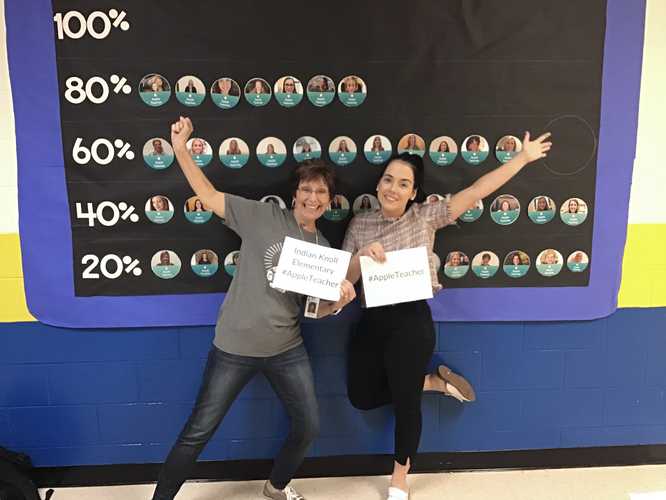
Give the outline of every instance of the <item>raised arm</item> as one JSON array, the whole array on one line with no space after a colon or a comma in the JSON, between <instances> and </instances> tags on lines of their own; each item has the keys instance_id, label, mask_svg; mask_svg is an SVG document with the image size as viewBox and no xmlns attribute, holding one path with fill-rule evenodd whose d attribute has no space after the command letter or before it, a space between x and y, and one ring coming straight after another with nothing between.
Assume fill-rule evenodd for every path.
<instances>
[{"instance_id":1,"label":"raised arm","mask_svg":"<svg viewBox=\"0 0 666 500\"><path fill-rule=\"evenodd\" d=\"M225 214L225 197L224 193L217 190L207 178L201 169L196 165L187 149L186 144L193 131L193 126L191 120L181 116L178 121L171 125L171 141L177 161L187 180L191 188L206 207L214 211L220 218L224 218Z\"/></svg>"},{"instance_id":2,"label":"raised arm","mask_svg":"<svg viewBox=\"0 0 666 500\"><path fill-rule=\"evenodd\" d=\"M508 162L489 173L481 177L470 186L453 195L449 204L449 215L452 220L456 219L463 213L474 205L476 201L483 199L506 183L529 163L546 156L553 143L545 141L550 137L550 133L543 134L534 141L530 141L530 134L526 131L523 141L523 148L521 152Z\"/></svg>"}]
</instances>

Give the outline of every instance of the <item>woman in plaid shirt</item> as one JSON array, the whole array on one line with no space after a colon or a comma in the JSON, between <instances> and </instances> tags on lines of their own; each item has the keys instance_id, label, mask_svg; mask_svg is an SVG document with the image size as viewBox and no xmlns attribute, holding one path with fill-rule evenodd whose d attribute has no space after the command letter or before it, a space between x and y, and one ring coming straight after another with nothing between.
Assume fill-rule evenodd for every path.
<instances>
[{"instance_id":1,"label":"woman in plaid shirt","mask_svg":"<svg viewBox=\"0 0 666 500\"><path fill-rule=\"evenodd\" d=\"M462 401L475 401L474 390L466 379L442 365L432 374L424 375L434 350L435 334L429 307L425 300L364 309L361 320L350 342L349 353L348 394L353 406L366 410L393 403L395 415L395 443L394 466L388 500L408 499L407 477L411 459L416 454L421 434L421 396L423 390L434 390ZM367 256L378 262L385 262L385 252L425 246L428 251L433 293L440 291L433 248L436 231L456 220L464 211L502 186L531 162L545 157L551 146L547 133L532 141L526 131L521 153L446 200L426 204L423 189L423 162L420 156L403 152L387 164L377 185L380 210L355 215L348 228L342 248L353 253L347 279L355 284L361 276L359 257Z\"/></svg>"}]
</instances>

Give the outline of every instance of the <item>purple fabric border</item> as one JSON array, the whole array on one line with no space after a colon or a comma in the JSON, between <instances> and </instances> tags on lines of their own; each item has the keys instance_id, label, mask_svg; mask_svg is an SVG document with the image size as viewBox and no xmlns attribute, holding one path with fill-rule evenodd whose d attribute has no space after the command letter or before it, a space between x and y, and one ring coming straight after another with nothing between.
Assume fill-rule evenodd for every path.
<instances>
[{"instance_id":1,"label":"purple fabric border","mask_svg":"<svg viewBox=\"0 0 666 500\"><path fill-rule=\"evenodd\" d=\"M59 103L51 3L47 0L35 0L27 14L23 2L5 1L8 54L16 124L19 202L19 222L26 294L29 310L38 320L51 325L73 327L111 327L197 325L214 323L224 294L80 298L74 296L71 260L72 250L62 151ZM645 0L608 0L602 91L601 116L591 278L589 287L544 288L464 289L447 290L431 302L435 321L529 321L591 319L605 316L615 311L620 280L637 125L644 28ZM630 141L631 147L618 149L611 145Z\"/></svg>"}]
</instances>

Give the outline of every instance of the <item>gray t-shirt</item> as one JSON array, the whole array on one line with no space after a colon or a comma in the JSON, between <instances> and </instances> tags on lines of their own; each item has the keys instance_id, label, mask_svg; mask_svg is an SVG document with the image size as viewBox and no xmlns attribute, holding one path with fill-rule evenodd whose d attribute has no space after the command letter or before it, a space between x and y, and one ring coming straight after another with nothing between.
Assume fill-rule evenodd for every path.
<instances>
[{"instance_id":1,"label":"gray t-shirt","mask_svg":"<svg viewBox=\"0 0 666 500\"><path fill-rule=\"evenodd\" d=\"M228 353L246 356L265 357L277 355L301 344L300 317L303 313L304 296L290 292L283 292L270 286L279 258L285 236L291 237L326 246L330 246L328 241L319 233L313 233L300 229L291 211L281 208L273 203L258 202L225 193L225 224L241 237L240 260L218 317L214 342L215 346Z\"/></svg>"}]
</instances>

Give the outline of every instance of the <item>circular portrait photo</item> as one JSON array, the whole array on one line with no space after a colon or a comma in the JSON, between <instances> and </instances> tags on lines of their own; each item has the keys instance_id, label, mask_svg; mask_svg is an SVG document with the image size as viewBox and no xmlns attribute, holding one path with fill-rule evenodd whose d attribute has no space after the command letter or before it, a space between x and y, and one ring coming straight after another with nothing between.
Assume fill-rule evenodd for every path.
<instances>
[{"instance_id":1,"label":"circular portrait photo","mask_svg":"<svg viewBox=\"0 0 666 500\"><path fill-rule=\"evenodd\" d=\"M158 107L168 102L171 95L171 88L169 83L164 76L155 73L151 73L142 78L139 85L139 95L143 102L149 106L154 107Z\"/></svg>"},{"instance_id":2,"label":"circular portrait photo","mask_svg":"<svg viewBox=\"0 0 666 500\"><path fill-rule=\"evenodd\" d=\"M338 136L330 143L328 151L332 162L339 166L345 166L351 164L356 157L357 149L355 142L350 137L344 136Z\"/></svg>"},{"instance_id":3,"label":"circular portrait photo","mask_svg":"<svg viewBox=\"0 0 666 500\"><path fill-rule=\"evenodd\" d=\"M500 266L500 261L497 255L493 251L485 250L475 255L472 261L472 272L478 277L484 279L492 278L497 272Z\"/></svg>"},{"instance_id":4,"label":"circular portrait photo","mask_svg":"<svg viewBox=\"0 0 666 500\"><path fill-rule=\"evenodd\" d=\"M515 278L519 278L525 276L529 270L531 264L531 260L528 254L520 250L515 250L508 253L504 259L503 268L504 272L510 277Z\"/></svg>"},{"instance_id":5,"label":"circular portrait photo","mask_svg":"<svg viewBox=\"0 0 666 500\"><path fill-rule=\"evenodd\" d=\"M503 225L507 225L511 224L517 220L520 214L520 204L517 198L511 195L504 194L497 197L490 206L491 219L498 224Z\"/></svg>"},{"instance_id":6,"label":"circular portrait photo","mask_svg":"<svg viewBox=\"0 0 666 500\"><path fill-rule=\"evenodd\" d=\"M273 89L276 99L281 106L289 108L298 105L302 100L304 91L302 83L296 78L292 76L284 76L279 78L275 84Z\"/></svg>"},{"instance_id":7,"label":"circular portrait photo","mask_svg":"<svg viewBox=\"0 0 666 500\"><path fill-rule=\"evenodd\" d=\"M427 196L423 203L425 204L436 203L442 201L446 201L447 199L446 197L439 194L433 193Z\"/></svg>"},{"instance_id":8,"label":"circular portrait photo","mask_svg":"<svg viewBox=\"0 0 666 500\"><path fill-rule=\"evenodd\" d=\"M345 196L337 194L332 198L327 210L323 214L324 218L328 220L337 222L345 219L348 215L350 210L350 206L349 202Z\"/></svg>"},{"instance_id":9,"label":"circular portrait photo","mask_svg":"<svg viewBox=\"0 0 666 500\"><path fill-rule=\"evenodd\" d=\"M275 205L282 209L286 209L286 204L285 202L280 196L276 195L266 195L259 200L260 202L276 204Z\"/></svg>"},{"instance_id":10,"label":"circular portrait photo","mask_svg":"<svg viewBox=\"0 0 666 500\"><path fill-rule=\"evenodd\" d=\"M338 97L343 104L348 107L355 107L361 105L364 101L367 95L367 87L364 81L359 77L355 75L350 75L343 78L338 85Z\"/></svg>"},{"instance_id":11,"label":"circular portrait photo","mask_svg":"<svg viewBox=\"0 0 666 500\"><path fill-rule=\"evenodd\" d=\"M184 211L186 219L190 222L196 224L202 224L208 222L211 218L213 214L212 210L206 206L204 204L196 195L187 199L184 206Z\"/></svg>"},{"instance_id":12,"label":"circular portrait photo","mask_svg":"<svg viewBox=\"0 0 666 500\"><path fill-rule=\"evenodd\" d=\"M238 169L243 167L248 162L250 154L249 147L245 141L237 137L232 137L224 140L221 144L218 151L219 157L222 164L229 168Z\"/></svg>"},{"instance_id":13,"label":"circular portrait photo","mask_svg":"<svg viewBox=\"0 0 666 500\"><path fill-rule=\"evenodd\" d=\"M145 212L148 219L152 222L158 224L163 224L169 222L172 218L174 214L174 208L170 200L166 196L160 195L154 195L145 202Z\"/></svg>"},{"instance_id":14,"label":"circular portrait photo","mask_svg":"<svg viewBox=\"0 0 666 500\"><path fill-rule=\"evenodd\" d=\"M468 272L470 265L469 258L463 252L457 251L452 251L446 256L444 267L444 274L449 278L454 279L458 279L464 276Z\"/></svg>"},{"instance_id":15,"label":"circular portrait photo","mask_svg":"<svg viewBox=\"0 0 666 500\"><path fill-rule=\"evenodd\" d=\"M458 152L458 147L455 141L450 136L440 136L432 141L429 148L429 154L433 163L438 166L448 166L452 164L457 156Z\"/></svg>"},{"instance_id":16,"label":"circular portrait photo","mask_svg":"<svg viewBox=\"0 0 666 500\"><path fill-rule=\"evenodd\" d=\"M522 143L516 136L510 135L502 136L497 143L495 149L495 153L498 160L502 163L506 163L516 156L522 149Z\"/></svg>"},{"instance_id":17,"label":"circular portrait photo","mask_svg":"<svg viewBox=\"0 0 666 500\"><path fill-rule=\"evenodd\" d=\"M354 214L366 213L378 210L380 207L378 199L374 195L370 194L360 194L354 201L352 205L352 209Z\"/></svg>"},{"instance_id":18,"label":"circular portrait photo","mask_svg":"<svg viewBox=\"0 0 666 500\"><path fill-rule=\"evenodd\" d=\"M206 166L211 162L213 154L212 148L208 142L201 138L191 138L186 142L187 149L195 164L202 168Z\"/></svg>"},{"instance_id":19,"label":"circular portrait photo","mask_svg":"<svg viewBox=\"0 0 666 500\"><path fill-rule=\"evenodd\" d=\"M217 106L222 109L230 109L235 107L238 103L240 99L241 91L239 84L233 79L227 77L223 77L216 80L212 85L210 90L211 98L215 104Z\"/></svg>"},{"instance_id":20,"label":"circular portrait photo","mask_svg":"<svg viewBox=\"0 0 666 500\"><path fill-rule=\"evenodd\" d=\"M151 168L157 170L162 170L168 168L173 163L174 157L174 152L172 147L169 142L162 138L155 137L148 140L143 147L143 158L145 163Z\"/></svg>"},{"instance_id":21,"label":"circular portrait photo","mask_svg":"<svg viewBox=\"0 0 666 500\"><path fill-rule=\"evenodd\" d=\"M180 259L176 253L167 249L156 252L152 257L151 262L151 268L154 274L160 278L165 279L172 279L179 274L181 267L181 263Z\"/></svg>"},{"instance_id":22,"label":"circular portrait photo","mask_svg":"<svg viewBox=\"0 0 666 500\"><path fill-rule=\"evenodd\" d=\"M270 86L267 81L261 78L253 78L246 83L244 90L245 98L250 105L257 107L261 107L267 105L271 98L272 94Z\"/></svg>"},{"instance_id":23,"label":"circular portrait photo","mask_svg":"<svg viewBox=\"0 0 666 500\"><path fill-rule=\"evenodd\" d=\"M576 226L582 224L587 217L588 209L586 202L579 198L570 198L564 202L560 208L560 217L564 223L570 226Z\"/></svg>"},{"instance_id":24,"label":"circular portrait photo","mask_svg":"<svg viewBox=\"0 0 666 500\"><path fill-rule=\"evenodd\" d=\"M422 157L424 156L426 147L425 142L422 137L416 134L410 133L405 135L399 140L397 148L399 154L406 152L412 154L416 154Z\"/></svg>"},{"instance_id":25,"label":"circular portrait photo","mask_svg":"<svg viewBox=\"0 0 666 500\"><path fill-rule=\"evenodd\" d=\"M556 275L561 271L564 262L561 254L556 249L546 249L539 253L537 257L536 264L537 271L542 275L546 277L551 277Z\"/></svg>"},{"instance_id":26,"label":"circular portrait photo","mask_svg":"<svg viewBox=\"0 0 666 500\"><path fill-rule=\"evenodd\" d=\"M301 162L321 157L322 152L320 143L317 139L311 136L302 136L296 140L293 146L293 154L296 161L300 163Z\"/></svg>"},{"instance_id":27,"label":"circular portrait photo","mask_svg":"<svg viewBox=\"0 0 666 500\"><path fill-rule=\"evenodd\" d=\"M474 205L461 214L459 218L461 221L469 223L473 222L479 219L483 213L484 207L482 200L477 200Z\"/></svg>"},{"instance_id":28,"label":"circular portrait photo","mask_svg":"<svg viewBox=\"0 0 666 500\"><path fill-rule=\"evenodd\" d=\"M217 254L213 251L209 249L202 249L197 251L192 255L191 262L191 268L195 274L201 277L208 277L212 276L218 271L219 261Z\"/></svg>"},{"instance_id":29,"label":"circular portrait photo","mask_svg":"<svg viewBox=\"0 0 666 500\"><path fill-rule=\"evenodd\" d=\"M487 141L483 136L477 135L469 135L463 142L461 146L461 151L463 159L470 165L477 165L485 161L489 153L489 146Z\"/></svg>"},{"instance_id":30,"label":"circular portrait photo","mask_svg":"<svg viewBox=\"0 0 666 500\"><path fill-rule=\"evenodd\" d=\"M227 274L232 277L234 276L237 268L240 263L240 251L236 250L229 253L225 258L224 263L224 267Z\"/></svg>"},{"instance_id":31,"label":"circular portrait photo","mask_svg":"<svg viewBox=\"0 0 666 500\"><path fill-rule=\"evenodd\" d=\"M330 77L323 75L316 75L309 80L307 86L307 94L308 98L312 104L318 107L322 107L331 103L335 96L335 83Z\"/></svg>"},{"instance_id":32,"label":"circular portrait photo","mask_svg":"<svg viewBox=\"0 0 666 500\"><path fill-rule=\"evenodd\" d=\"M380 165L386 162L390 158L392 151L392 145L387 137L380 135L373 135L367 139L364 145L364 153L367 160L370 164Z\"/></svg>"},{"instance_id":33,"label":"circular portrait photo","mask_svg":"<svg viewBox=\"0 0 666 500\"><path fill-rule=\"evenodd\" d=\"M197 77L192 75L188 75L180 78L176 83L175 91L177 100L182 104L190 107L199 106L205 98L206 94L206 89L204 83Z\"/></svg>"},{"instance_id":34,"label":"circular portrait photo","mask_svg":"<svg viewBox=\"0 0 666 500\"><path fill-rule=\"evenodd\" d=\"M541 195L532 199L528 206L528 216L535 224L544 224L549 222L554 218L556 211L556 204L549 196Z\"/></svg>"},{"instance_id":35,"label":"circular portrait photo","mask_svg":"<svg viewBox=\"0 0 666 500\"><path fill-rule=\"evenodd\" d=\"M582 251L578 250L573 252L568 256L567 261L567 265L568 269L572 272L582 272L586 270L588 266L589 262L589 258L587 254Z\"/></svg>"},{"instance_id":36,"label":"circular portrait photo","mask_svg":"<svg viewBox=\"0 0 666 500\"><path fill-rule=\"evenodd\" d=\"M273 137L266 137L259 142L256 148L256 154L260 163L266 167L273 168L278 167L284 163L287 155L287 150L285 145L279 138Z\"/></svg>"}]
</instances>

